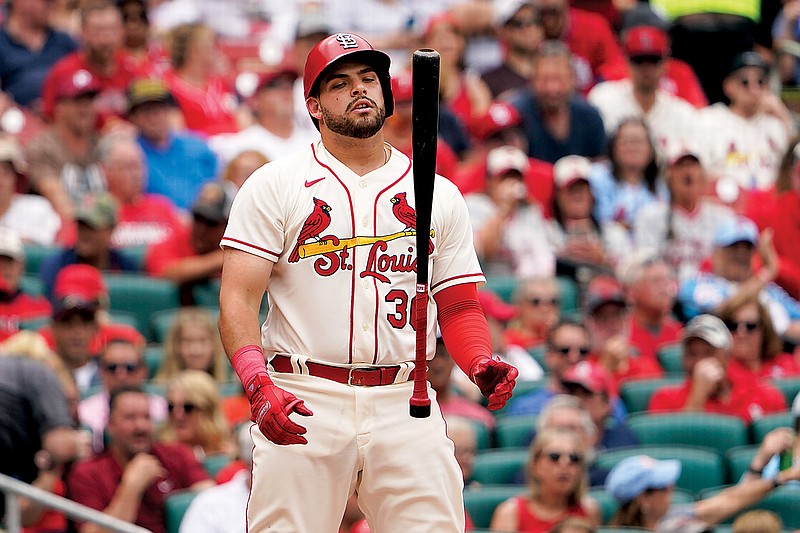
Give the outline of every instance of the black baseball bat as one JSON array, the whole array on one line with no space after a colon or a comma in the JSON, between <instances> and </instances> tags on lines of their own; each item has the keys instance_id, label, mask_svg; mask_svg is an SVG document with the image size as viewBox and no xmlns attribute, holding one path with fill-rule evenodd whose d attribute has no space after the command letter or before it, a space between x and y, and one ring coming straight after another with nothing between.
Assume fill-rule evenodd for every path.
<instances>
[{"instance_id":1,"label":"black baseball bat","mask_svg":"<svg viewBox=\"0 0 800 533\"><path fill-rule=\"evenodd\" d=\"M414 299L416 332L414 388L410 402L410 416L417 418L430 417L431 402L427 392L427 318L430 232L438 133L440 59L438 51L430 49L421 49L414 52L412 58L412 150L416 221L416 294Z\"/></svg>"}]
</instances>

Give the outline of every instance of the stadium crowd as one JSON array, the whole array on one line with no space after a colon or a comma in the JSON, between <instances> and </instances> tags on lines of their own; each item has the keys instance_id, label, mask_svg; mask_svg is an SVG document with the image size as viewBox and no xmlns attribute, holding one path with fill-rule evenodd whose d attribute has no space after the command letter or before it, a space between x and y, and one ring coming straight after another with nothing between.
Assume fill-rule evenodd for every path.
<instances>
[{"instance_id":1,"label":"stadium crowd","mask_svg":"<svg viewBox=\"0 0 800 533\"><path fill-rule=\"evenodd\" d=\"M303 100L302 73L307 52L323 37L336 32L357 32L391 55L394 114L386 120L387 141L411 156L412 51L432 47L441 55L438 173L458 185L466 200L486 285L479 293L495 354L521 371L513 399L493 413L439 342L429 372L464 476L468 531L590 533L628 526L663 532L800 530L800 101L800 0L228 0L5 0L0 11L0 472L158 533L243 533L252 459L248 403L225 355L216 324L222 252L219 247L233 198L254 169L319 139ZM64 515L22 497L21 519L27 533L103 532L96 524L69 521ZM344 514L340 533L369 532L354 495Z\"/></svg>"}]
</instances>

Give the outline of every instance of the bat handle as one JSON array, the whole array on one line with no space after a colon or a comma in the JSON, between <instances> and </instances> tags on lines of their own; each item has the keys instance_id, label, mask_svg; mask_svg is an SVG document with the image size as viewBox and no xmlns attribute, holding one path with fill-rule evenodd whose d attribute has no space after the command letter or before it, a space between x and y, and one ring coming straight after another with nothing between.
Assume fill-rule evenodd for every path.
<instances>
[{"instance_id":1,"label":"bat handle","mask_svg":"<svg viewBox=\"0 0 800 533\"><path fill-rule=\"evenodd\" d=\"M427 390L427 318L428 288L427 284L417 283L416 288L416 296L414 300L416 315L416 346L413 394L409 401L410 407L410 415L415 418L426 418L430 416L431 410L431 402Z\"/></svg>"}]
</instances>

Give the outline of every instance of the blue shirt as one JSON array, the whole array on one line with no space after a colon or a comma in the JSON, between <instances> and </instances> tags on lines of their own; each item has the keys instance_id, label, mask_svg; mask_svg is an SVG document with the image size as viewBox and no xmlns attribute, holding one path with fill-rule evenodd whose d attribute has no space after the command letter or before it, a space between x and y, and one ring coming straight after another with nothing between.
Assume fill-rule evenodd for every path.
<instances>
[{"instance_id":1,"label":"blue shirt","mask_svg":"<svg viewBox=\"0 0 800 533\"><path fill-rule=\"evenodd\" d=\"M201 138L187 133L171 133L166 148L158 147L140 136L138 140L146 156L148 171L147 188L146 192L160 194L167 197L179 208L189 210L195 201L203 185L216 179L218 168L218 161L214 153Z\"/></svg>"},{"instance_id":2,"label":"blue shirt","mask_svg":"<svg viewBox=\"0 0 800 533\"><path fill-rule=\"evenodd\" d=\"M67 248L47 258L43 263L40 270L40 277L44 285L45 296L52 301L52 293L57 275L60 270L67 265L81 263L74 248ZM116 250L109 250L109 266L108 271L115 272L138 272L139 268L136 262L121 252Z\"/></svg>"},{"instance_id":3,"label":"blue shirt","mask_svg":"<svg viewBox=\"0 0 800 533\"><path fill-rule=\"evenodd\" d=\"M49 30L43 48L37 51L30 50L24 45L16 41L9 35L5 27L0 30L0 89L10 94L17 103L24 106L29 106L36 100L40 98L42 85L49 70L57 61L77 49L77 44L74 39L65 33Z\"/></svg>"},{"instance_id":4,"label":"blue shirt","mask_svg":"<svg viewBox=\"0 0 800 533\"><path fill-rule=\"evenodd\" d=\"M523 126L528 144L528 156L553 163L564 156L576 154L590 158L598 157L605 154L606 136L602 119L597 109L579 97L574 97L569 101L570 113L570 122L569 133L566 139L562 141L554 138L546 128L537 104L533 95L530 91L522 91L516 95L512 103L523 117Z\"/></svg>"},{"instance_id":5,"label":"blue shirt","mask_svg":"<svg viewBox=\"0 0 800 533\"><path fill-rule=\"evenodd\" d=\"M504 411L504 416L539 414L550 400L557 394L548 388L533 391L523 395L511 402ZM618 397L611 401L612 411L612 417L616 422L623 423L627 415L627 411L624 405Z\"/></svg>"}]
</instances>

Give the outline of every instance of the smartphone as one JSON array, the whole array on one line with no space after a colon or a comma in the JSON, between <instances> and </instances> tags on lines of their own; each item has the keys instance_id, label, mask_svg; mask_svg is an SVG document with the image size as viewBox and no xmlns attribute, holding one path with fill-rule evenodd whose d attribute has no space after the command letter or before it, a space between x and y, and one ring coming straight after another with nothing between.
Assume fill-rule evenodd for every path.
<instances>
[{"instance_id":1,"label":"smartphone","mask_svg":"<svg viewBox=\"0 0 800 533\"><path fill-rule=\"evenodd\" d=\"M785 451L780 454L779 470L781 471L786 470L792 467L793 463L793 453L792 449L790 449Z\"/></svg>"}]
</instances>

